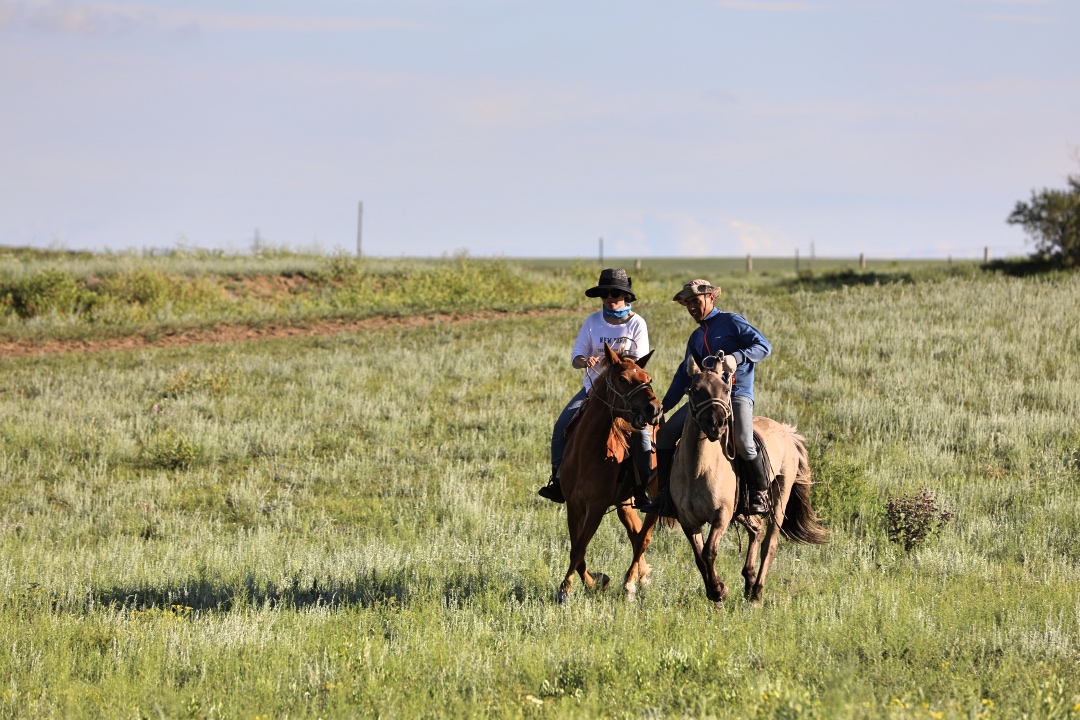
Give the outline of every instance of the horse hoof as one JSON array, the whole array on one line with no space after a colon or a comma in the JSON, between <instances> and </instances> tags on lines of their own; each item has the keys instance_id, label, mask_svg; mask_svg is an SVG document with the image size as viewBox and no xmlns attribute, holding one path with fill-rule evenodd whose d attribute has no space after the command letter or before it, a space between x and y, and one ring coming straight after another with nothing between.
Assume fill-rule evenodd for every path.
<instances>
[{"instance_id":1,"label":"horse hoof","mask_svg":"<svg viewBox=\"0 0 1080 720\"><path fill-rule=\"evenodd\" d=\"M728 593L728 589L725 583L721 582L719 588L720 602L726 600Z\"/></svg>"},{"instance_id":2,"label":"horse hoof","mask_svg":"<svg viewBox=\"0 0 1080 720\"><path fill-rule=\"evenodd\" d=\"M626 587L626 598L628 602L636 602L636 595L637 587Z\"/></svg>"},{"instance_id":3,"label":"horse hoof","mask_svg":"<svg viewBox=\"0 0 1080 720\"><path fill-rule=\"evenodd\" d=\"M557 603L561 605L566 603L569 598L569 592L565 590L561 589L557 592L556 599Z\"/></svg>"},{"instance_id":4,"label":"horse hoof","mask_svg":"<svg viewBox=\"0 0 1080 720\"><path fill-rule=\"evenodd\" d=\"M605 574L601 573L593 574L594 583L594 587L600 591L603 591L607 589L610 583L610 578Z\"/></svg>"},{"instance_id":5,"label":"horse hoof","mask_svg":"<svg viewBox=\"0 0 1080 720\"><path fill-rule=\"evenodd\" d=\"M761 604L761 599L763 591L763 587L757 586L751 591L749 599L751 603L759 605Z\"/></svg>"}]
</instances>

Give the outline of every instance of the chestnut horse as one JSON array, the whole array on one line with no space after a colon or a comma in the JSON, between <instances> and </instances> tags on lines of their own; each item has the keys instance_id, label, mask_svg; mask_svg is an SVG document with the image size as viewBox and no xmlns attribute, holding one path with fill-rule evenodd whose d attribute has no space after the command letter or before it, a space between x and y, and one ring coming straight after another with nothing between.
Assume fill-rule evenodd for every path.
<instances>
[{"instance_id":1,"label":"chestnut horse","mask_svg":"<svg viewBox=\"0 0 1080 720\"><path fill-rule=\"evenodd\" d=\"M586 568L585 552L609 507L615 506L633 547L633 560L624 578L624 587L630 600L635 596L638 581L645 582L650 569L642 557L649 544L656 517L647 514L643 524L630 502L635 488L632 468L629 474L619 472L622 462L630 456L630 429L642 429L660 419L662 409L652 390L650 377L643 370L652 352L637 360L620 357L605 343L605 370L594 382L583 410L572 426L560 471L560 484L566 500L568 528L571 542L569 568L556 596L560 604L568 599L576 571L586 587L606 589L610 579L602 573L590 574Z\"/></svg>"},{"instance_id":2,"label":"chestnut horse","mask_svg":"<svg viewBox=\"0 0 1080 720\"><path fill-rule=\"evenodd\" d=\"M732 464L735 457L733 420L731 408L731 377L722 371L722 350L711 368L701 369L692 357L687 359L687 371L691 378L688 394L689 410L673 465L670 483L671 498L678 513L678 520L691 545L709 599L719 604L727 595L727 589L716 573L715 566L719 542L736 512L737 479ZM811 475L804 438L791 426L763 417L754 417L754 428L764 441L768 460L773 470L770 492L772 512L763 519L769 528L762 546L761 518L739 515L736 519L748 529L749 541L743 571L745 596L753 602L760 601L765 578L778 546L778 531L792 541L821 545L828 540L828 533L820 524L810 503ZM712 525L706 542L702 540L701 528L706 523ZM754 556L760 549L760 563L755 569Z\"/></svg>"}]
</instances>

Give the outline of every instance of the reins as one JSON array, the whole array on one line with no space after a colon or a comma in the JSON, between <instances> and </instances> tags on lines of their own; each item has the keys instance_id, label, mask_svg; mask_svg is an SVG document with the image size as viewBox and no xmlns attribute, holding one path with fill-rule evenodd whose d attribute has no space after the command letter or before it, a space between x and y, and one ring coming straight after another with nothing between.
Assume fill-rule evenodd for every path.
<instances>
[{"instance_id":1,"label":"reins","mask_svg":"<svg viewBox=\"0 0 1080 720\"><path fill-rule=\"evenodd\" d=\"M630 400L637 394L645 390L652 391L651 379L645 382L634 386L626 393L621 393L616 389L608 376L603 375L604 389L609 397L601 397L599 393L595 394L596 398L610 409L613 420L616 417L629 421L629 417L624 417L624 413L632 416L633 410ZM613 401L609 399L612 395L623 403L621 407L616 407ZM594 382L594 389L602 377L598 372L597 378Z\"/></svg>"},{"instance_id":2,"label":"reins","mask_svg":"<svg viewBox=\"0 0 1080 720\"><path fill-rule=\"evenodd\" d=\"M723 437L721 441L722 452L727 460L734 461L736 452L734 442L733 414L730 400L710 396L699 402L695 402L693 395L688 388L687 393L688 404L691 416L702 431L704 424L703 417L705 413L718 406L726 413L727 419L722 429Z\"/></svg>"}]
</instances>

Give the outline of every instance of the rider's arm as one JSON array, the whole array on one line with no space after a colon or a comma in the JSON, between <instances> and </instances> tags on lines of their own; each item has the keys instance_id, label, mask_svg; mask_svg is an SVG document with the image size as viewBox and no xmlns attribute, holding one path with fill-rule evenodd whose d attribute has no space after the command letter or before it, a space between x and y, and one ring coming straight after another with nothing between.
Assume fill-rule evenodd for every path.
<instances>
[{"instance_id":1,"label":"rider's arm","mask_svg":"<svg viewBox=\"0 0 1080 720\"><path fill-rule=\"evenodd\" d=\"M746 362L759 363L771 353L771 346L765 337L744 318L740 315L734 314L730 317L737 331L741 349L732 353L740 365Z\"/></svg>"},{"instance_id":2,"label":"rider's arm","mask_svg":"<svg viewBox=\"0 0 1080 720\"><path fill-rule=\"evenodd\" d=\"M587 367L585 361L591 354L591 344L590 319L586 318L575 341L572 351L571 358L573 368L582 369Z\"/></svg>"}]
</instances>

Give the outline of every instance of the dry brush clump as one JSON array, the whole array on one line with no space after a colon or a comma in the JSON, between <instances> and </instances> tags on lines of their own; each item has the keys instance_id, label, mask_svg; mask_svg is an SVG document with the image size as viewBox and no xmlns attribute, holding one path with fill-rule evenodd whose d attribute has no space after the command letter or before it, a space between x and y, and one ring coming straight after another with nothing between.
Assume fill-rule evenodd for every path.
<instances>
[{"instance_id":1,"label":"dry brush clump","mask_svg":"<svg viewBox=\"0 0 1080 720\"><path fill-rule=\"evenodd\" d=\"M920 545L933 535L941 531L954 518L952 509L947 502L939 502L935 494L929 488L923 487L918 493L892 497L885 504L888 538L902 545L909 551Z\"/></svg>"}]
</instances>

